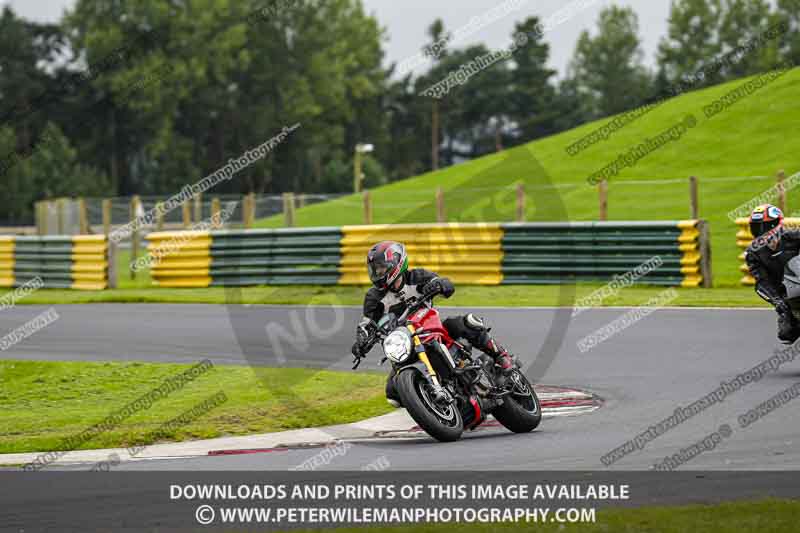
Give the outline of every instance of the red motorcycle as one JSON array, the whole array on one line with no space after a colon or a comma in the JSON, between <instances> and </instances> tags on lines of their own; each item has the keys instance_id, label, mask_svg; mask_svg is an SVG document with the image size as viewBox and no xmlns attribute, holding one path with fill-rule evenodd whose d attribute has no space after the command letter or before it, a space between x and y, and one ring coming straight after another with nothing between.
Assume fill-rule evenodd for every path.
<instances>
[{"instance_id":1,"label":"red motorcycle","mask_svg":"<svg viewBox=\"0 0 800 533\"><path fill-rule=\"evenodd\" d=\"M489 356L482 353L474 358L472 354L472 347L465 341L460 342L451 338L432 304L432 297L406 300L406 310L399 317L389 312L377 323L372 323L365 353L377 342L381 341L384 354L381 364L388 359L395 370L394 385L404 407L419 426L435 439L445 442L458 440L465 429L473 429L483 423L489 413L506 428L517 433L530 432L538 426L541 420L540 402L531 384L516 365L509 374L504 375ZM355 357L353 369L358 367L363 357Z\"/></svg>"}]
</instances>

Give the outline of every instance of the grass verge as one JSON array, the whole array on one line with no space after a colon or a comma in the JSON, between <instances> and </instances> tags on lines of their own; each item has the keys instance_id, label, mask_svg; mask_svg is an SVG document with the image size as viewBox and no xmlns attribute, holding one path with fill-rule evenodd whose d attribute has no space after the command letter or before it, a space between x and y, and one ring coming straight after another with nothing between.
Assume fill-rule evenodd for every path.
<instances>
[{"instance_id":1,"label":"grass verge","mask_svg":"<svg viewBox=\"0 0 800 533\"><path fill-rule=\"evenodd\" d=\"M198 303L221 304L332 305L361 305L367 288L346 286L302 286L268 287L263 286L240 289L209 288L191 289L149 288L108 290L95 292L51 289L40 290L21 300L20 304L138 303ZM454 296L449 300L439 299L438 305L469 307L484 306L514 307L521 306L572 306L575 302L603 286L598 284L572 286L459 286ZM768 307L750 287L722 287L709 289L675 289L679 296L668 305L692 307L704 306L723 307ZM601 306L640 306L663 291L664 287L634 286L622 290L616 295L603 300ZM6 292L0 291L0 298Z\"/></svg>"},{"instance_id":2,"label":"grass verge","mask_svg":"<svg viewBox=\"0 0 800 533\"><path fill-rule=\"evenodd\" d=\"M179 441L278 431L353 422L391 411L384 398L385 377L382 373L360 372L338 372L308 369L251 368L244 366L215 366L193 381L154 402L150 408L140 410L109 431L99 434L78 449L90 449L153 444L152 433L166 422L191 409L219 391L223 391L227 400L191 422L166 431L158 442ZM163 383L165 379L181 374L193 365L144 363L0 361L0 453L58 450L63 439L79 434Z\"/></svg>"},{"instance_id":3,"label":"grass verge","mask_svg":"<svg viewBox=\"0 0 800 533\"><path fill-rule=\"evenodd\" d=\"M665 507L651 507L631 509L599 509L595 523L569 524L543 523L458 525L456 531L467 533L535 532L598 533L663 533L698 532L731 533L772 533L797 531L797 517L800 512L800 501L769 499L760 501L723 503L714 505L700 505ZM363 533L393 531L412 531L416 533L446 533L454 530L453 524L445 525L426 525L391 527L385 525L368 527L327 529L325 531L340 533Z\"/></svg>"}]
</instances>

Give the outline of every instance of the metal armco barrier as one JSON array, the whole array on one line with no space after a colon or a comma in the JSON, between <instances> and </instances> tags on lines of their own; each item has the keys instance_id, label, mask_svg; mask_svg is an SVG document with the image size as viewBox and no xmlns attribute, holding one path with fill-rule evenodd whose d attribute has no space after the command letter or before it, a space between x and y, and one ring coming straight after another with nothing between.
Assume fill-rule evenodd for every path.
<instances>
[{"instance_id":1,"label":"metal armco barrier","mask_svg":"<svg viewBox=\"0 0 800 533\"><path fill-rule=\"evenodd\" d=\"M302 284L317 285L332 285L338 283L339 273L341 228L314 228L187 232L161 232L148 234L148 251L154 259L150 274L159 286L172 287L192 287Z\"/></svg>"},{"instance_id":2,"label":"metal armco barrier","mask_svg":"<svg viewBox=\"0 0 800 533\"><path fill-rule=\"evenodd\" d=\"M503 284L554 284L587 281L603 281L632 270L656 256L660 258L662 264L639 279L643 284L681 286L686 287L711 286L710 252L706 222L698 220L662 222L641 221L625 222L595 222L503 224Z\"/></svg>"},{"instance_id":3,"label":"metal armco barrier","mask_svg":"<svg viewBox=\"0 0 800 533\"><path fill-rule=\"evenodd\" d=\"M317 285L368 285L365 258L369 248L380 240L397 240L407 245L411 267L423 267L448 277L458 284L498 285L503 284L549 284L607 280L630 271L658 255L661 264L639 279L639 283L690 287L711 286L711 274L707 224L699 220L666 222L493 223L377 225L288 229L193 232L161 232L148 234L150 255L155 259L150 273L158 285L168 287L189 287L306 284Z\"/></svg>"},{"instance_id":4,"label":"metal armco barrier","mask_svg":"<svg viewBox=\"0 0 800 533\"><path fill-rule=\"evenodd\" d=\"M18 286L38 277L44 282L44 288L67 288L89 290L102 290L111 287L109 272L109 246L105 236L0 236L0 286L7 287Z\"/></svg>"},{"instance_id":5,"label":"metal armco barrier","mask_svg":"<svg viewBox=\"0 0 800 533\"><path fill-rule=\"evenodd\" d=\"M753 239L752 235L749 228L749 218L744 217L736 219L736 224L738 228L736 235L736 244L742 251L738 257L740 262L739 269L744 275L740 280L740 284L748 286L752 286L756 283L749 271L745 262L745 249L749 246ZM800 218L785 218L784 225L793 229L800 229Z\"/></svg>"}]
</instances>

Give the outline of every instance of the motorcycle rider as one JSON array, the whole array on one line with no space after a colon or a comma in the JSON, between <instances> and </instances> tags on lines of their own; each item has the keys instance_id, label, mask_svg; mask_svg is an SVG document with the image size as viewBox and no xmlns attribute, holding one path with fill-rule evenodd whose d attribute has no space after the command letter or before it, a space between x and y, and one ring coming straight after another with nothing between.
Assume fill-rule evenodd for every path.
<instances>
[{"instance_id":1,"label":"motorcycle rider","mask_svg":"<svg viewBox=\"0 0 800 533\"><path fill-rule=\"evenodd\" d=\"M456 289L450 280L422 268L408 269L408 258L404 244L392 241L383 241L374 245L367 254L367 266L369 277L374 286L366 294L363 307L363 317L356 328L356 339L351 351L355 357L364 357L369 347L366 343L376 323L386 314L390 312L398 316L406 310L406 300L412 297L425 298L441 295L448 299ZM509 374L515 365L515 359L511 354L494 340L483 320L471 313L465 315L450 317L442 322L452 339L465 339L473 346L494 358L496 364L504 374ZM387 380L386 392L387 400L396 407L400 406L399 399L393 388L394 370Z\"/></svg>"},{"instance_id":2,"label":"motorcycle rider","mask_svg":"<svg viewBox=\"0 0 800 533\"><path fill-rule=\"evenodd\" d=\"M745 252L745 260L749 270L755 281L755 289L757 294L775 307L778 317L778 339L787 344L791 344L800 337L800 326L785 298L785 289L782 283L786 263L800 253L800 230L786 230L783 223L784 219L783 214L779 208L769 203L755 207L750 216L749 225L754 239Z\"/></svg>"}]
</instances>

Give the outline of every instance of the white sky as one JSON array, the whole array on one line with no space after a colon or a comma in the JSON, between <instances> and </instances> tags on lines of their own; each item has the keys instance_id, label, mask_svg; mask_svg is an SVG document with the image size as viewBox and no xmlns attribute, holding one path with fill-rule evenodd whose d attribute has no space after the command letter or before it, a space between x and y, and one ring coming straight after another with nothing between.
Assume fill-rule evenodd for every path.
<instances>
[{"instance_id":1,"label":"white sky","mask_svg":"<svg viewBox=\"0 0 800 533\"><path fill-rule=\"evenodd\" d=\"M481 15L496 6L504 4L502 0L362 0L368 13L374 15L387 30L387 41L384 46L387 53L387 64L395 61L399 62L418 53L422 46L428 42L427 28L435 18L442 18L446 29L454 30L469 23L470 19ZM551 67L558 71L559 77L563 76L579 35L583 29L594 30L599 12L603 7L614 4L631 6L637 12L646 65L651 66L655 65L655 52L659 40L666 32L670 0L580 0L589 6L545 35L545 39L551 46ZM533 15L538 15L543 20L576 0L507 0L506 5L518 7L506 16L481 29L464 40L454 45L458 47L481 42L493 49L507 46L515 23ZM20 16L39 21L57 21L65 9L74 4L74 0L0 0L0 4L9 4Z\"/></svg>"}]
</instances>

